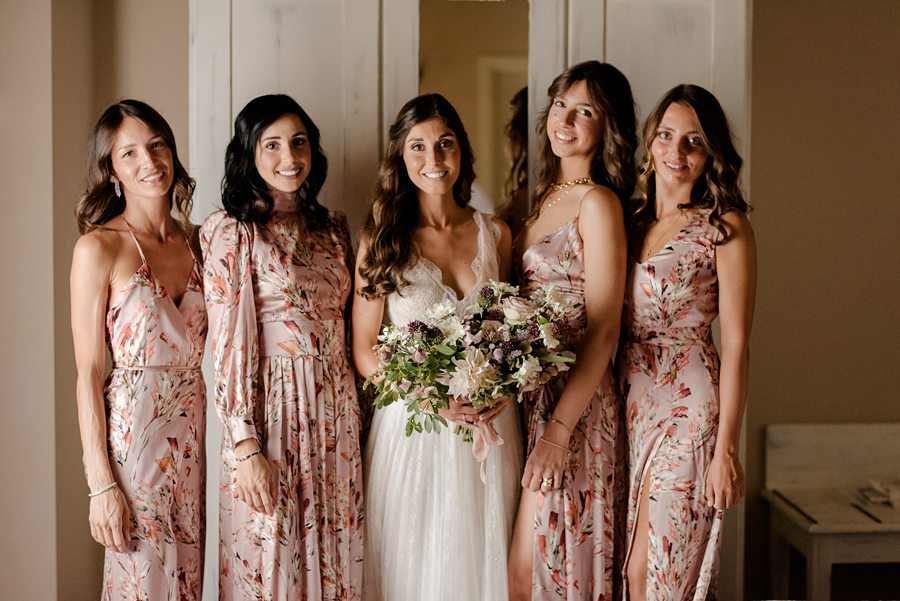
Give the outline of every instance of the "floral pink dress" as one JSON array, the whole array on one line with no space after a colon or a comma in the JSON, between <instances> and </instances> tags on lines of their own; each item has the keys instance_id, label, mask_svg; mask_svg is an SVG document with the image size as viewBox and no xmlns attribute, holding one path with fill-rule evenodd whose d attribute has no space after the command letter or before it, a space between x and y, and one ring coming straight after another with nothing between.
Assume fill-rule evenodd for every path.
<instances>
[{"instance_id":1,"label":"floral pink dress","mask_svg":"<svg viewBox=\"0 0 900 601\"><path fill-rule=\"evenodd\" d=\"M537 509L534 522L533 598L542 600L593 601L614 599L613 582L623 526L620 522L618 507L624 508L624 448L621 429L621 405L610 366L600 367L606 370L600 385L575 427L570 442L571 459L566 469L562 489L537 492ZM543 284L550 284L567 300L570 325L574 330L570 345L575 345L587 326L584 295L584 267L583 246L577 217L529 246L523 254L520 279L522 295L528 296ZM523 397L529 453L542 434L566 383L566 371L538 390ZM589 357L582 354L575 361L589 361Z\"/></svg>"},{"instance_id":2,"label":"floral pink dress","mask_svg":"<svg viewBox=\"0 0 900 601\"><path fill-rule=\"evenodd\" d=\"M359 600L362 581L362 484L359 439L359 409L345 334L345 305L352 286L348 260L352 253L346 219L342 214L331 214L323 231L308 231L296 211L277 210L267 225L238 222L222 211L212 214L201 228L207 305L210 318L216 384L215 405L223 424L222 469L220 496L220 600ZM231 495L235 467L234 443L256 437L277 479L274 516L258 513Z\"/></svg>"},{"instance_id":3,"label":"floral pink dress","mask_svg":"<svg viewBox=\"0 0 900 601\"><path fill-rule=\"evenodd\" d=\"M715 242L720 232L708 222L709 211L699 211L661 251L647 261L633 264L627 288L620 354L620 377L626 401L630 475L628 534L630 547L644 475L649 475L649 536L647 597L653 599L714 599L722 514L704 503L704 477L713 453L718 426L718 357L709 329L719 310Z\"/></svg>"},{"instance_id":4,"label":"floral pink dress","mask_svg":"<svg viewBox=\"0 0 900 601\"><path fill-rule=\"evenodd\" d=\"M106 383L105 394L109 457L115 478L131 510L129 551L121 554L106 548L102 600L107 601L201 600L205 527L205 387L200 369L207 327L199 262L195 261L188 287L178 305L152 273L137 239L132 235L143 262L110 306L106 318L107 338L114 365Z\"/></svg>"}]
</instances>

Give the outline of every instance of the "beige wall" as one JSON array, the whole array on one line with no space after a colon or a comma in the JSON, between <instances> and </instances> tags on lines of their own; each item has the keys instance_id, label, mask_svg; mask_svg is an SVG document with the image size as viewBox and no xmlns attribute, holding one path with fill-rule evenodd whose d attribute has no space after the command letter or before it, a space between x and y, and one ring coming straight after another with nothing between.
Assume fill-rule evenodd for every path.
<instances>
[{"instance_id":1,"label":"beige wall","mask_svg":"<svg viewBox=\"0 0 900 601\"><path fill-rule=\"evenodd\" d=\"M53 339L54 334L53 291L53 250L51 76L51 0L16 0L0 4L0 135L3 159L0 163L0 179L3 183L3 218L0 222L0 281L4 282L0 300L0 313L3 317L2 343L0 347L0 395L3 415L0 442L0 480L5 484L0 500L0 599L53 599L57 576L55 567L55 483Z\"/></svg>"},{"instance_id":2,"label":"beige wall","mask_svg":"<svg viewBox=\"0 0 900 601\"><path fill-rule=\"evenodd\" d=\"M0 392L4 414L4 433L0 440L2 479L8 486L0 500L3 540L0 561L0 599L94 599L99 596L103 550L90 538L74 397L74 362L69 325L68 274L72 247L77 236L72 216L74 203L81 190L84 153L90 129L104 107L119 98L134 97L150 102L167 118L175 131L181 157L187 158L188 4L182 0L159 0L149 3L133 0L14 0L0 4L0 82L0 108L5 116L0 127L4 152L0 167L5 185L5 217L0 224L0 248L4 294L0 296L0 313L5 317L0 354Z\"/></svg>"},{"instance_id":3,"label":"beige wall","mask_svg":"<svg viewBox=\"0 0 900 601\"><path fill-rule=\"evenodd\" d=\"M93 2L89 0L53 0L52 28L53 86L52 92L53 136L53 200L55 356L56 484L58 599L85 599L99 592L102 567L102 550L91 538L87 521L88 509L87 488L84 480L74 396L75 375L69 315L68 276L72 248L77 237L72 208L82 189L82 179L86 141L97 111L94 99L93 36L95 29L92 17Z\"/></svg>"},{"instance_id":4,"label":"beige wall","mask_svg":"<svg viewBox=\"0 0 900 601\"><path fill-rule=\"evenodd\" d=\"M748 511L746 579L748 598L761 598L766 592L766 508L757 494L763 482L764 424L782 422L900 421L900 402L896 375L900 358L898 299L900 295L900 239L897 232L900 225L900 77L898 73L900 5L896 0L846 0L829 2L753 0L751 157L753 222L759 245L759 292L752 344L751 385L747 425Z\"/></svg>"}]
</instances>

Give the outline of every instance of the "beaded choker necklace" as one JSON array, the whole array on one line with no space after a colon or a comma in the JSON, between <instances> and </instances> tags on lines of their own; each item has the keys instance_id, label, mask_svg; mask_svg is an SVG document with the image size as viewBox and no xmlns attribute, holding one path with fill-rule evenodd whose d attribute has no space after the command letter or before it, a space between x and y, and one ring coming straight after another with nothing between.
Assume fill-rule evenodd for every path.
<instances>
[{"instance_id":1,"label":"beaded choker necklace","mask_svg":"<svg viewBox=\"0 0 900 601\"><path fill-rule=\"evenodd\" d=\"M554 191L559 191L576 185L583 184L592 184L594 183L590 176L570 180L560 183L556 183L550 184L550 188Z\"/></svg>"}]
</instances>

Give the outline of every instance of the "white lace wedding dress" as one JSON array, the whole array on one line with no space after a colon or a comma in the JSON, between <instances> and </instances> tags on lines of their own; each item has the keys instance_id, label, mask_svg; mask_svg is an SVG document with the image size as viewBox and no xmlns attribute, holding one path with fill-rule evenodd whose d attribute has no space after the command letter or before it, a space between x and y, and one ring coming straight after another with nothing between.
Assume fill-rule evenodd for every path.
<instances>
[{"instance_id":1,"label":"white lace wedding dress","mask_svg":"<svg viewBox=\"0 0 900 601\"><path fill-rule=\"evenodd\" d=\"M480 465L473 455L471 445L445 427L438 433L415 433L405 437L407 414L402 401L376 411L369 436L364 470L366 480L365 601L508 601L507 554L520 487L523 448L516 406L511 406L493 422L505 444L491 448L485 463L485 482L480 477ZM474 218L479 225L478 254L472 266L477 277L475 286L460 300L452 289L442 283L440 270L431 262L421 258L406 274L409 286L385 299L385 322L404 324L422 317L431 306L449 298L459 311L476 302L479 288L489 279L498 279L497 243L500 232L489 216L476 211Z\"/></svg>"}]
</instances>

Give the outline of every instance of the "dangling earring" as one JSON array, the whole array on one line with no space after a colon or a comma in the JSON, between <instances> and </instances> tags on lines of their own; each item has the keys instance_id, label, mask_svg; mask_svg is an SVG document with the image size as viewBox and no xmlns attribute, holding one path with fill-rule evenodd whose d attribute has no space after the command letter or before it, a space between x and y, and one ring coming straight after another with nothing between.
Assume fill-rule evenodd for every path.
<instances>
[{"instance_id":1,"label":"dangling earring","mask_svg":"<svg viewBox=\"0 0 900 601\"><path fill-rule=\"evenodd\" d=\"M114 176L111 176L110 180L114 187L115 194L117 197L121 197L121 193L120 184L119 180Z\"/></svg>"}]
</instances>

